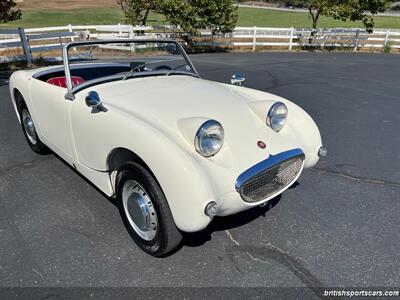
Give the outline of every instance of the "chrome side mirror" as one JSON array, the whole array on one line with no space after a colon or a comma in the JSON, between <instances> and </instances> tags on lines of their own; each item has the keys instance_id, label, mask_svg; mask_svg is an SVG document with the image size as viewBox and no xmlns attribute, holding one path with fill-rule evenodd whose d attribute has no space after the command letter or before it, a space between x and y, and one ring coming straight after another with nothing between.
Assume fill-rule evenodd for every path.
<instances>
[{"instance_id":1,"label":"chrome side mirror","mask_svg":"<svg viewBox=\"0 0 400 300\"><path fill-rule=\"evenodd\" d=\"M94 109L98 109L102 107L102 104L99 96L97 92L93 91L91 91L86 95L85 100L87 106Z\"/></svg>"},{"instance_id":2,"label":"chrome side mirror","mask_svg":"<svg viewBox=\"0 0 400 300\"><path fill-rule=\"evenodd\" d=\"M86 95L85 99L86 105L91 108L97 108L100 104L101 106L101 101L99 96L97 92L93 91L91 91Z\"/></svg>"},{"instance_id":3,"label":"chrome side mirror","mask_svg":"<svg viewBox=\"0 0 400 300\"><path fill-rule=\"evenodd\" d=\"M245 80L245 77L239 74L234 74L233 76L232 74L231 80L231 84L239 86L242 86L242 84Z\"/></svg>"}]
</instances>

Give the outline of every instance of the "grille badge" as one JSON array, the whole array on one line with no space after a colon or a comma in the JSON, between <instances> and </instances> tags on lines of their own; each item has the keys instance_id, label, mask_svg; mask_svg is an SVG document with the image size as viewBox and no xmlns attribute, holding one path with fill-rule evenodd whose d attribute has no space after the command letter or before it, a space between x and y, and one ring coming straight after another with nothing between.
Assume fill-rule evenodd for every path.
<instances>
[{"instance_id":1,"label":"grille badge","mask_svg":"<svg viewBox=\"0 0 400 300\"><path fill-rule=\"evenodd\" d=\"M266 144L262 141L258 141L257 144L259 148L264 149L266 148Z\"/></svg>"}]
</instances>

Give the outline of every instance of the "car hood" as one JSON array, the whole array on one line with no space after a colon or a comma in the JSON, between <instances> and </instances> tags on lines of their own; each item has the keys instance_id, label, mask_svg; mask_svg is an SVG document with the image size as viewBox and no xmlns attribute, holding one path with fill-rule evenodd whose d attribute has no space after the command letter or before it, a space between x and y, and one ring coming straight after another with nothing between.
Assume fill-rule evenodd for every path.
<instances>
[{"instance_id":1,"label":"car hood","mask_svg":"<svg viewBox=\"0 0 400 300\"><path fill-rule=\"evenodd\" d=\"M120 110L135 116L139 116L152 124L164 129L175 129L179 120L190 118L216 119L224 125L233 122L237 125L243 122L248 126L261 124L265 130L265 122L255 119L254 111L249 104L255 100L259 101L261 99L251 99L232 86L206 80L189 76L176 75L176 76L145 77L113 82L96 86L96 90L99 94L105 106ZM264 93L264 109L268 109L269 105L275 101L276 96Z\"/></svg>"},{"instance_id":2,"label":"car hood","mask_svg":"<svg viewBox=\"0 0 400 300\"><path fill-rule=\"evenodd\" d=\"M218 164L223 168L231 168L234 164L236 169L243 171L252 165L267 158L269 155L296 148L301 148L293 132L284 129L281 133L276 133L266 125L266 115L271 105L282 98L269 94L243 88L214 82L190 76L175 75L173 76L145 77L107 83L97 86L95 90L99 93L105 107L112 113L123 113L145 121L187 149L194 157L200 157L194 150L193 142L195 134L199 126L208 119L215 119L221 123L225 131L225 142L221 151L224 155L219 154L209 160ZM265 141L267 149L260 149L257 145L257 141Z\"/></svg>"}]
</instances>

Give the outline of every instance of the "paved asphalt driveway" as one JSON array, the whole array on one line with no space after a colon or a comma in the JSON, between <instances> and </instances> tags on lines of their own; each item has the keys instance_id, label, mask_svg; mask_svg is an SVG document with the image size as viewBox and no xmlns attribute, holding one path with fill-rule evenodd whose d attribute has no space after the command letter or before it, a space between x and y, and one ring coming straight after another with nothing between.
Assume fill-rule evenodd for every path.
<instances>
[{"instance_id":1,"label":"paved asphalt driveway","mask_svg":"<svg viewBox=\"0 0 400 300\"><path fill-rule=\"evenodd\" d=\"M239 72L247 76L246 86L274 93L292 100L307 110L319 125L329 156L318 164L315 169L305 171L295 187L291 188L278 199L274 199L269 207L250 211L231 217L216 219L204 232L186 235L182 248L167 258L157 259L144 254L133 242L124 228L115 205L58 158L53 155L39 156L32 153L25 142L10 103L6 74L0 76L0 286L155 286L238 287L271 286L275 287L332 286L362 287L379 286L400 286L400 134L400 56L376 54L314 53L197 54L191 57L204 78L228 83L231 73Z\"/></svg>"}]
</instances>

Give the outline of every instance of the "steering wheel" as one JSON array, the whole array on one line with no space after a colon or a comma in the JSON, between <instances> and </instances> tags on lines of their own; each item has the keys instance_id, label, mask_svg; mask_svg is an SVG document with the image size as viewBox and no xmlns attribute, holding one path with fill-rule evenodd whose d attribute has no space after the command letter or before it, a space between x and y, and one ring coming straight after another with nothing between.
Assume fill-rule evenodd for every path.
<instances>
[{"instance_id":1,"label":"steering wheel","mask_svg":"<svg viewBox=\"0 0 400 300\"><path fill-rule=\"evenodd\" d=\"M166 65L161 65L157 66L152 69L153 71L166 70L172 70L172 68Z\"/></svg>"}]
</instances>

